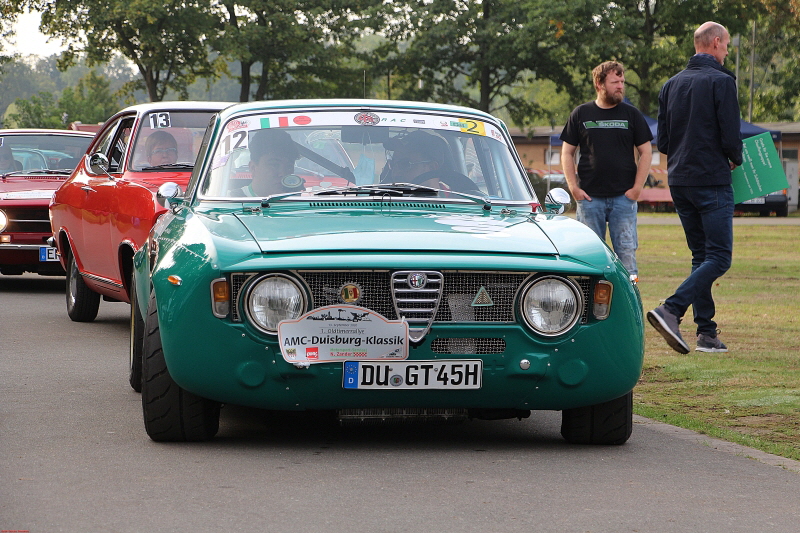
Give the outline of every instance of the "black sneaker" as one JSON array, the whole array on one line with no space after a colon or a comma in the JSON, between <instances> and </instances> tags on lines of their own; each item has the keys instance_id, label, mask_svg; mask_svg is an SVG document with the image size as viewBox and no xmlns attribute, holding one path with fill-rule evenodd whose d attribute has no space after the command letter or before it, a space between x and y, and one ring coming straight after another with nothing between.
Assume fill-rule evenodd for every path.
<instances>
[{"instance_id":1,"label":"black sneaker","mask_svg":"<svg viewBox=\"0 0 800 533\"><path fill-rule=\"evenodd\" d=\"M697 344L696 351L716 353L728 352L726 345L722 343L718 336L713 336L701 333L697 337Z\"/></svg>"},{"instance_id":2,"label":"black sneaker","mask_svg":"<svg viewBox=\"0 0 800 533\"><path fill-rule=\"evenodd\" d=\"M675 315L668 311L663 304L655 309L647 313L647 319L651 324L665 339L669 345L676 351L682 354L688 354L691 350L682 337L679 330L680 319Z\"/></svg>"}]
</instances>

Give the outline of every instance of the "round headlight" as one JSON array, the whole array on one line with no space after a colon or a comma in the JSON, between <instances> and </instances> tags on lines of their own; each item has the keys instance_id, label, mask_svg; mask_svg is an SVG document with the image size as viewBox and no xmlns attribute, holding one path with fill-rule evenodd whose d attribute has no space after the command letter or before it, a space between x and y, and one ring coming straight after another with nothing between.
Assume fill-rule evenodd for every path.
<instances>
[{"instance_id":1,"label":"round headlight","mask_svg":"<svg viewBox=\"0 0 800 533\"><path fill-rule=\"evenodd\" d=\"M261 330L271 334L277 333L278 324L283 320L290 319L295 319L302 315L305 310L305 300L303 291L292 279L281 275L269 275L263 277L252 284L246 300L246 313L254 325Z\"/></svg>"},{"instance_id":2,"label":"round headlight","mask_svg":"<svg viewBox=\"0 0 800 533\"><path fill-rule=\"evenodd\" d=\"M545 336L556 336L566 331L574 325L579 318L583 307L582 294L578 287L568 279L559 277L544 277L533 281L525 289L522 299L522 313L529 326L538 333Z\"/></svg>"},{"instance_id":3,"label":"round headlight","mask_svg":"<svg viewBox=\"0 0 800 533\"><path fill-rule=\"evenodd\" d=\"M4 211L0 209L0 232L4 231L6 229L8 222L8 218Z\"/></svg>"}]
</instances>

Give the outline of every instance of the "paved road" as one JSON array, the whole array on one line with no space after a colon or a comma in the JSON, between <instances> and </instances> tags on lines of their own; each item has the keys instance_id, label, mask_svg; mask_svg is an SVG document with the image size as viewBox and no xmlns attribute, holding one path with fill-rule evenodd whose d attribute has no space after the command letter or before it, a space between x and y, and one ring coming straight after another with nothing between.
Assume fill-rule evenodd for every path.
<instances>
[{"instance_id":1,"label":"paved road","mask_svg":"<svg viewBox=\"0 0 800 533\"><path fill-rule=\"evenodd\" d=\"M218 439L202 444L155 444L146 437L142 424L140 398L127 384L128 305L103 302L96 323L72 324L64 311L63 278L0 277L0 530L28 530L32 532L252 531L265 532L519 532L782 532L800 531L800 464L639 418L629 443L616 447L569 446L559 437L559 413L536 413L527 421L471 422L455 426L340 428L322 416L275 420L256 410L225 407Z\"/></svg>"}]
</instances>

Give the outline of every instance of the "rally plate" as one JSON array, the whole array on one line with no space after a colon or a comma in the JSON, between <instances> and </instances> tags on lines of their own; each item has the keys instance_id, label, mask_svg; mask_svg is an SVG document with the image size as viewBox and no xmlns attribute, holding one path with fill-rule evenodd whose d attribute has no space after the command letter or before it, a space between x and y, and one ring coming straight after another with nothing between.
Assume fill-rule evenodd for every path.
<instances>
[{"instance_id":1,"label":"rally plate","mask_svg":"<svg viewBox=\"0 0 800 533\"><path fill-rule=\"evenodd\" d=\"M381 362L345 361L343 367L343 389L412 389L416 390L431 389L461 390L480 389L482 385L482 360L432 360L428 361L401 361Z\"/></svg>"}]
</instances>

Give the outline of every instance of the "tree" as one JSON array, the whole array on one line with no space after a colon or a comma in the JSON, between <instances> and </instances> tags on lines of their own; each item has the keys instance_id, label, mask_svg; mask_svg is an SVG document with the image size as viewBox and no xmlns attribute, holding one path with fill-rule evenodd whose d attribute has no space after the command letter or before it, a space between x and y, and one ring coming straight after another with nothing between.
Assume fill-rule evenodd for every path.
<instances>
[{"instance_id":1,"label":"tree","mask_svg":"<svg viewBox=\"0 0 800 533\"><path fill-rule=\"evenodd\" d=\"M654 114L657 110L657 95L664 81L681 70L694 52L693 31L705 21L714 20L726 26L732 35L744 29L748 21L758 13L758 7L739 0L721 0L705 2L687 2L683 0L622 0L611 3L601 0L565 0L554 7L551 15L563 28L562 42L576 53L571 65L578 70L585 81L585 87L591 89L590 70L602 61L617 60L626 66L626 83L635 94L632 99L643 113Z\"/></svg>"},{"instance_id":2,"label":"tree","mask_svg":"<svg viewBox=\"0 0 800 533\"><path fill-rule=\"evenodd\" d=\"M213 45L224 57L241 63L239 101L248 101L251 95L251 85L256 86L252 94L256 100L283 98L357 96L364 80L354 60L353 41L367 24L361 12L369 6L379 4L380 0L220 0L225 13L222 31Z\"/></svg>"},{"instance_id":3,"label":"tree","mask_svg":"<svg viewBox=\"0 0 800 533\"><path fill-rule=\"evenodd\" d=\"M64 128L70 122L96 123L104 121L119 109L118 97L110 93L110 80L90 70L87 75L80 79L77 86L65 88L58 99L52 92L42 91L27 98L17 98L13 104L14 111L10 111L6 118L9 123L22 128Z\"/></svg>"},{"instance_id":4,"label":"tree","mask_svg":"<svg viewBox=\"0 0 800 533\"><path fill-rule=\"evenodd\" d=\"M0 6L0 75L2 72L2 65L13 59L11 55L7 54L4 49L4 44L9 40L14 38L14 33L13 28L18 15L22 13L23 9L23 0L4 0Z\"/></svg>"},{"instance_id":5,"label":"tree","mask_svg":"<svg viewBox=\"0 0 800 533\"><path fill-rule=\"evenodd\" d=\"M214 74L214 66L209 62L208 45L216 20L210 0L32 0L34 6L42 12L42 30L53 36L60 37L69 45L61 60L62 67L72 64L81 52L85 53L89 66L109 60L116 51L134 63L139 70L141 78L130 86L130 90L144 88L151 101L161 101L169 89L185 95L187 86L200 76L208 76Z\"/></svg>"},{"instance_id":6,"label":"tree","mask_svg":"<svg viewBox=\"0 0 800 533\"><path fill-rule=\"evenodd\" d=\"M77 86L64 89L59 99L58 106L62 113L62 117L67 116L67 122L79 121L85 123L96 123L103 122L115 113L120 107L118 97L111 94L109 80L91 70L87 75L78 82Z\"/></svg>"},{"instance_id":7,"label":"tree","mask_svg":"<svg viewBox=\"0 0 800 533\"><path fill-rule=\"evenodd\" d=\"M537 79L551 79L566 87L572 85L565 54L556 38L557 28L550 22L545 1L484 0L480 3L468 0L413 0L394 4L393 20L387 25L386 33L397 45L394 56L388 56L385 65L393 74L393 83L400 90L400 97L460 104L490 112L505 108L517 124L528 123L540 109L536 103L520 96L513 90Z\"/></svg>"},{"instance_id":8,"label":"tree","mask_svg":"<svg viewBox=\"0 0 800 533\"><path fill-rule=\"evenodd\" d=\"M17 111L7 113L6 120L9 123L18 128L42 128L63 129L65 126L65 120L63 120L55 98L52 93L42 91L37 95L33 95L28 99L18 99L12 104Z\"/></svg>"}]
</instances>

